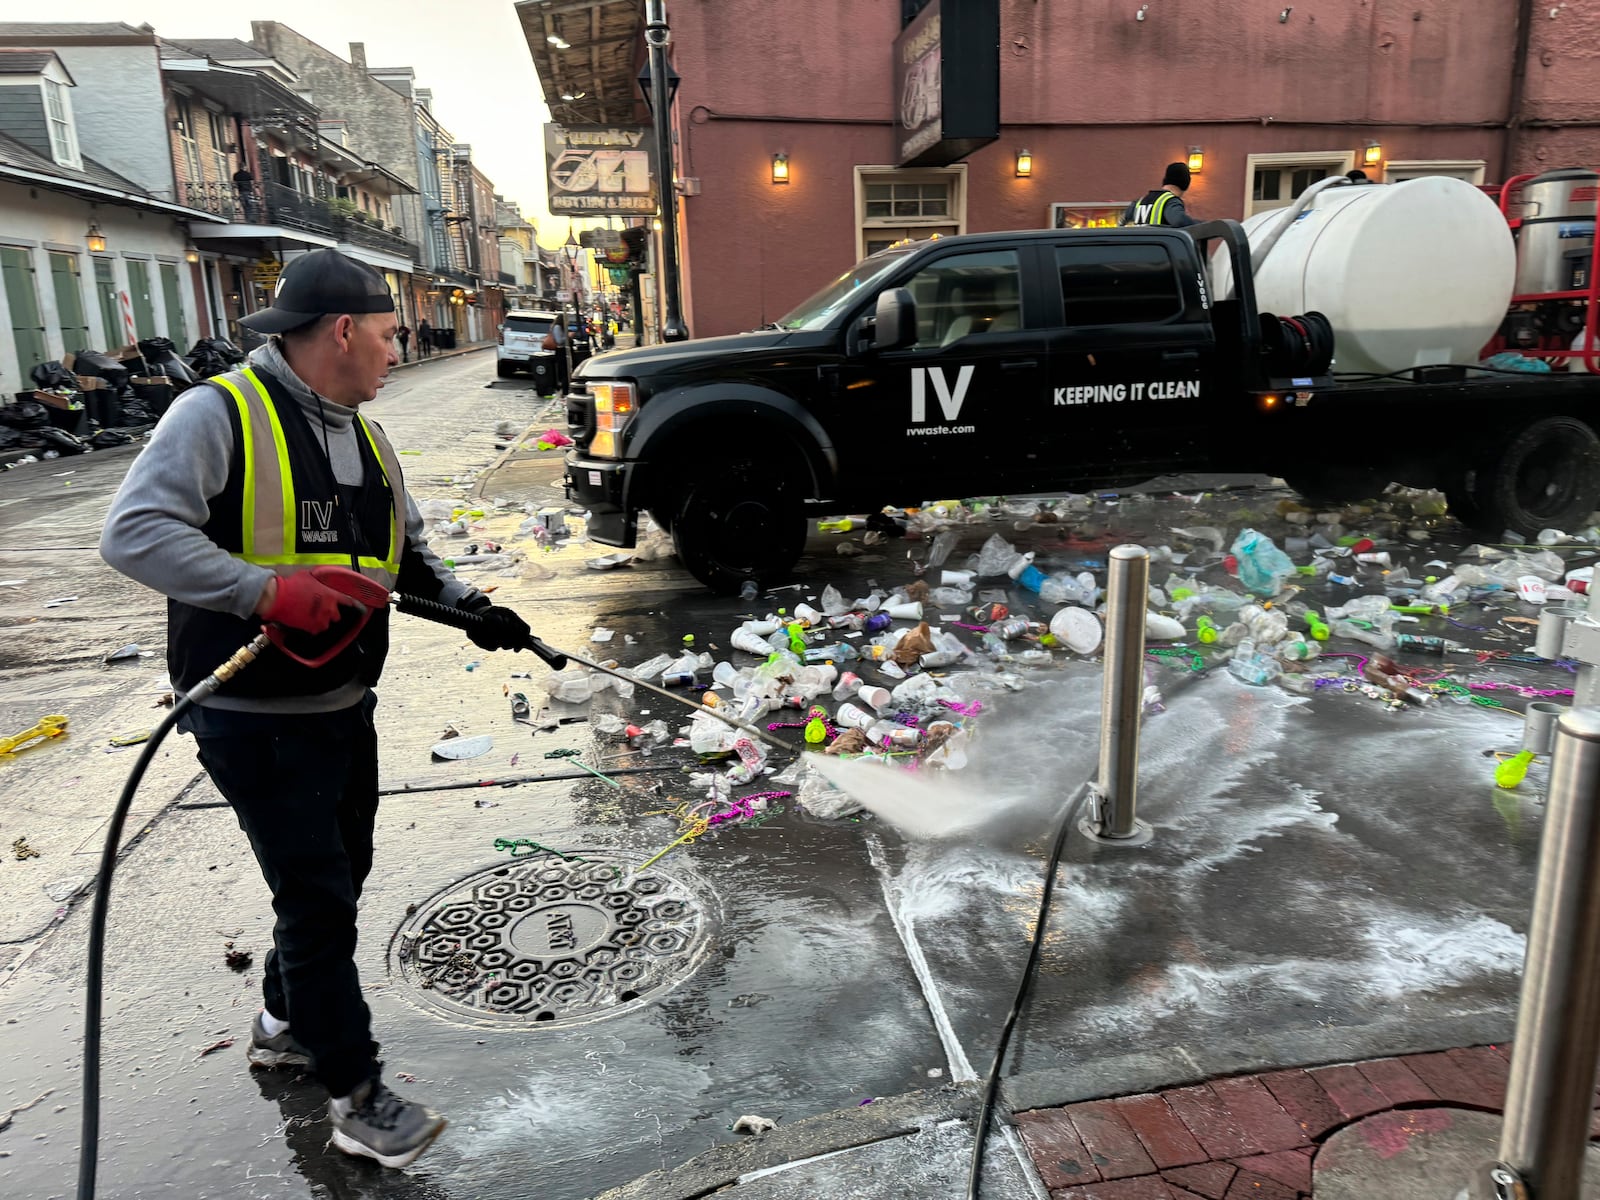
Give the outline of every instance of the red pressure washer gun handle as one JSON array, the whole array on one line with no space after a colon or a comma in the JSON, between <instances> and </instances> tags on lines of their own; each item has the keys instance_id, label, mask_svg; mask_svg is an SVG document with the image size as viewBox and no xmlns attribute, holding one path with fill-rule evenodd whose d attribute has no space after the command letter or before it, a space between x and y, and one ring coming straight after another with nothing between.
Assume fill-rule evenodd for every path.
<instances>
[{"instance_id":1,"label":"red pressure washer gun handle","mask_svg":"<svg viewBox=\"0 0 1600 1200\"><path fill-rule=\"evenodd\" d=\"M483 622L482 616L418 597L400 595L394 605L399 612L467 631L478 628ZM529 634L524 648L529 649L554 670L563 670L568 664L568 657Z\"/></svg>"}]
</instances>

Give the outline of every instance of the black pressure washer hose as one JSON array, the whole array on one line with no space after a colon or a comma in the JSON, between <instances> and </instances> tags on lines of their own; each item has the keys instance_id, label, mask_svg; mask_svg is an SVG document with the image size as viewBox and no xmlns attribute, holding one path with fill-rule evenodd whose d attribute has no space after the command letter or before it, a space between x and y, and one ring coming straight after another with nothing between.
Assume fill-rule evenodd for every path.
<instances>
[{"instance_id":1,"label":"black pressure washer hose","mask_svg":"<svg viewBox=\"0 0 1600 1200\"><path fill-rule=\"evenodd\" d=\"M1028 997L1042 946L1057 873L1069 832L1090 789L1090 783L1084 783L1068 800L1044 874L1042 892L1029 952L1010 1011L1003 1025L986 1084L975 1128L974 1142L966 1191L966 1200L978 1200L987 1133L992 1120L1003 1066L1013 1031Z\"/></svg>"},{"instance_id":2,"label":"black pressure washer hose","mask_svg":"<svg viewBox=\"0 0 1600 1200\"><path fill-rule=\"evenodd\" d=\"M83 1100L77 1200L93 1200L96 1181L99 1121L104 942L111 881L116 865L122 830L134 796L157 750L178 720L191 706L218 690L274 644L265 630L174 703L171 711L151 733L127 779L112 814L97 876L91 919L86 976ZM673 702L709 714L757 738L793 753L800 749L747 722L616 670L552 648L529 632L523 646L558 671L571 661L642 687ZM483 624L482 616L418 597L401 595L392 599L397 611L470 632Z\"/></svg>"}]
</instances>

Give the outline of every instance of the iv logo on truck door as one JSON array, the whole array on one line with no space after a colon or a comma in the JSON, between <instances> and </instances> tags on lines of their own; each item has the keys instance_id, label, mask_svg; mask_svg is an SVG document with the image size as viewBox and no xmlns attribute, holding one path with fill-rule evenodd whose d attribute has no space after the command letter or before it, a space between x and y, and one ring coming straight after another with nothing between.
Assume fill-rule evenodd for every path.
<instances>
[{"instance_id":1,"label":"iv logo on truck door","mask_svg":"<svg viewBox=\"0 0 1600 1200\"><path fill-rule=\"evenodd\" d=\"M926 405L927 387L930 376L945 421L953 421L958 417L975 369L974 363L960 366L953 392L942 367L912 367L911 392L911 421L924 424L927 419Z\"/></svg>"}]
</instances>

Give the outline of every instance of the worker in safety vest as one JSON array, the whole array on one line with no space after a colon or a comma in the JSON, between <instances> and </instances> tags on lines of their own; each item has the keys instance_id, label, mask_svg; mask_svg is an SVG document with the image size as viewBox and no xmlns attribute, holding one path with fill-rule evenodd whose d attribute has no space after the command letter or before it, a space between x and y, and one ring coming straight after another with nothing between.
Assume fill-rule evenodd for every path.
<instances>
[{"instance_id":1,"label":"worker in safety vest","mask_svg":"<svg viewBox=\"0 0 1600 1200\"><path fill-rule=\"evenodd\" d=\"M1184 162L1173 162L1166 167L1161 188L1147 193L1144 197L1129 204L1120 221L1120 225L1162 225L1182 227L1200 223L1186 212L1183 196L1191 184L1191 172Z\"/></svg>"},{"instance_id":2,"label":"worker in safety vest","mask_svg":"<svg viewBox=\"0 0 1600 1200\"><path fill-rule=\"evenodd\" d=\"M392 589L479 614L486 618L470 636L482 649L517 649L529 628L516 614L456 579L428 549L421 514L405 490L398 458L381 427L361 414L397 361L395 305L381 273L327 248L294 258L282 272L273 305L240 321L268 338L241 369L189 388L167 412L121 484L103 528L100 553L116 569L168 596L168 669L180 694L199 683L269 622L293 633L313 661L332 651L346 632L353 599L316 578L312 567L342 566ZM195 736L201 763L235 812L272 894L276 923L263 971L264 1009L253 1018L248 1054L252 1066L309 1069L329 1089L333 1145L389 1166L405 1166L425 1150L446 1124L432 1109L398 1097L382 1083L368 1008L356 967L357 902L373 861L379 773L373 694L388 648L387 607L375 609L355 639L322 665L312 668L273 648L184 715L179 728Z\"/></svg>"}]
</instances>

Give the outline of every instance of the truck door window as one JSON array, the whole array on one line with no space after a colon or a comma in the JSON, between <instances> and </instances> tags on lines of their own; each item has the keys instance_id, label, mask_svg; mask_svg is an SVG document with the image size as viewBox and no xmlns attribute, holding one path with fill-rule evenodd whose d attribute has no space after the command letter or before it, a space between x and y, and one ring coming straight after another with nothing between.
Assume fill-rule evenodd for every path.
<instances>
[{"instance_id":1,"label":"truck door window","mask_svg":"<svg viewBox=\"0 0 1600 1200\"><path fill-rule=\"evenodd\" d=\"M1184 306L1176 274L1166 247L1155 244L1121 244L1113 241L1056 248L1067 326L1163 322L1181 314Z\"/></svg>"},{"instance_id":2,"label":"truck door window","mask_svg":"<svg viewBox=\"0 0 1600 1200\"><path fill-rule=\"evenodd\" d=\"M918 337L914 349L947 347L967 337L1022 329L1019 258L1013 249L955 255L938 260L916 274L907 284L917 307Z\"/></svg>"}]
</instances>

